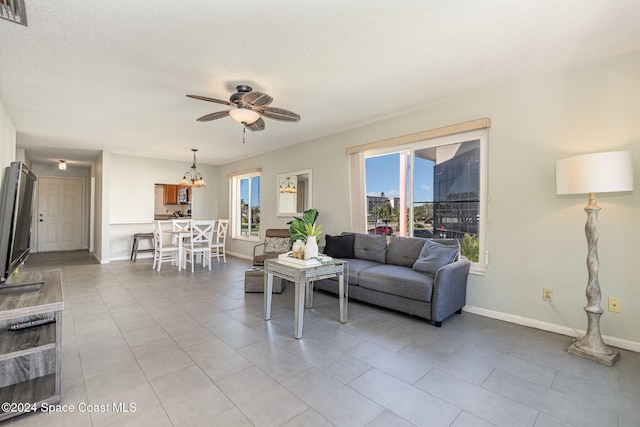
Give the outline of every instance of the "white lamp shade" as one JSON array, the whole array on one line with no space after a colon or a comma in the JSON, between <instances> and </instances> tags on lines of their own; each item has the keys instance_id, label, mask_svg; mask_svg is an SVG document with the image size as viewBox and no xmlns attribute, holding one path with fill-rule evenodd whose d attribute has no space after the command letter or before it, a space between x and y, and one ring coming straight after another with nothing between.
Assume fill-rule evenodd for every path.
<instances>
[{"instance_id":1,"label":"white lamp shade","mask_svg":"<svg viewBox=\"0 0 640 427\"><path fill-rule=\"evenodd\" d=\"M260 116L257 112L244 108L236 108L238 109L233 109L228 112L234 120L240 123L252 124L258 120Z\"/></svg>"},{"instance_id":2,"label":"white lamp shade","mask_svg":"<svg viewBox=\"0 0 640 427\"><path fill-rule=\"evenodd\" d=\"M634 187L633 172L633 153L624 151L605 152L574 156L556 161L556 194L575 194L592 193L633 191Z\"/></svg>"}]
</instances>

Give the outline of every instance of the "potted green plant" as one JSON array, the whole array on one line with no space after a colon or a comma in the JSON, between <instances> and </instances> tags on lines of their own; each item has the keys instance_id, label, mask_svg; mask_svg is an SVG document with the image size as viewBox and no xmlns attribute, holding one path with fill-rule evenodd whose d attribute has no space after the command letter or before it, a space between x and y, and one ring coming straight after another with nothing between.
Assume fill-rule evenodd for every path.
<instances>
[{"instance_id":1,"label":"potted green plant","mask_svg":"<svg viewBox=\"0 0 640 427\"><path fill-rule=\"evenodd\" d=\"M319 238L323 231L321 225L316 223L319 215L318 211L315 209L309 209L303 213L303 217L301 218L296 217L289 223L290 227L291 240L295 242L299 240L306 242L304 259L309 259L318 256L318 248Z\"/></svg>"}]
</instances>

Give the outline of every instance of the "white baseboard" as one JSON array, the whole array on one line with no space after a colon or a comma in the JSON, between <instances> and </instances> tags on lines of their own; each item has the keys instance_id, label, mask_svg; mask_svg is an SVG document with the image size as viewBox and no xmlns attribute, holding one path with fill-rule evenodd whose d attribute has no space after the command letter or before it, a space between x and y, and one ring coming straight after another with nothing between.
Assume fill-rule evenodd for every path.
<instances>
[{"instance_id":1,"label":"white baseboard","mask_svg":"<svg viewBox=\"0 0 640 427\"><path fill-rule=\"evenodd\" d=\"M499 312L486 309L474 306L466 305L463 309L463 311L516 324L573 337L575 336L574 330L569 327L541 321L512 314ZM602 336L605 343L611 346L636 352L640 352L640 343L609 336ZM582 336L586 331L577 329Z\"/></svg>"},{"instance_id":2,"label":"white baseboard","mask_svg":"<svg viewBox=\"0 0 640 427\"><path fill-rule=\"evenodd\" d=\"M250 255L243 254L232 252L227 252L227 256L228 255L244 259L253 260L253 257Z\"/></svg>"},{"instance_id":3,"label":"white baseboard","mask_svg":"<svg viewBox=\"0 0 640 427\"><path fill-rule=\"evenodd\" d=\"M101 264L105 264L109 262L110 261L103 261L95 252L91 252L91 255Z\"/></svg>"}]
</instances>

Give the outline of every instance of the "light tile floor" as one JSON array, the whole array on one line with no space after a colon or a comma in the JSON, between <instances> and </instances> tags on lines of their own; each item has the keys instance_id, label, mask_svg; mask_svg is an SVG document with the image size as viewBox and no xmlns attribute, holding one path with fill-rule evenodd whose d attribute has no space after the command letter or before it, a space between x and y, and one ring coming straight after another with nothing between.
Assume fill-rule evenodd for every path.
<instances>
[{"instance_id":1,"label":"light tile floor","mask_svg":"<svg viewBox=\"0 0 640 427\"><path fill-rule=\"evenodd\" d=\"M160 273L152 270L149 258L99 265L85 252L32 254L26 268L63 268L65 305L63 320L64 394L62 404L76 406L75 413L29 414L4 423L19 426L101 426L105 425L174 426L465 426L640 426L640 354L622 350L622 358L611 369L565 353L570 338L466 313L452 316L438 329L423 320L351 301L348 323L340 325L337 298L318 291L313 309L305 311L303 339L293 339L293 286L273 298L272 321L263 321L263 293L244 294L242 281L249 262L229 256L227 264L213 263L213 270L180 271L166 264ZM109 413L78 411L80 404L109 405ZM113 404L135 405L135 412L115 412Z\"/></svg>"}]
</instances>

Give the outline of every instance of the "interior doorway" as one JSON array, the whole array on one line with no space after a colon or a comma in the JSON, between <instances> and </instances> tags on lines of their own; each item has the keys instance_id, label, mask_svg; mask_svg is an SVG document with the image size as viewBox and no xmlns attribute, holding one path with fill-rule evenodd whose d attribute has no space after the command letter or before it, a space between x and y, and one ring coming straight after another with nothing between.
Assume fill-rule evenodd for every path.
<instances>
[{"instance_id":1,"label":"interior doorway","mask_svg":"<svg viewBox=\"0 0 640 427\"><path fill-rule=\"evenodd\" d=\"M38 177L38 194L36 210L37 232L37 252L66 251L83 249L84 180L79 178Z\"/></svg>"}]
</instances>

